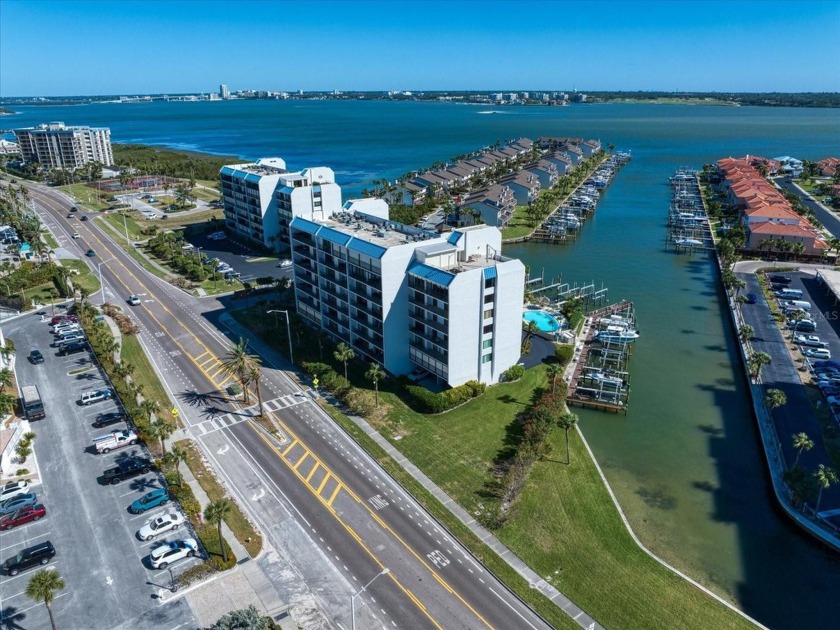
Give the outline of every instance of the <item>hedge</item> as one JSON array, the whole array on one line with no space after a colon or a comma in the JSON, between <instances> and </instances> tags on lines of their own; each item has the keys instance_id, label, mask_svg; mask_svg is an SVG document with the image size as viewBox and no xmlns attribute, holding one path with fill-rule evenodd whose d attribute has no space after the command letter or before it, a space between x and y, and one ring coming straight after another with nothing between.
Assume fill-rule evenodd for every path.
<instances>
[{"instance_id":1,"label":"hedge","mask_svg":"<svg viewBox=\"0 0 840 630\"><path fill-rule=\"evenodd\" d=\"M484 393L486 385L475 380L471 380L461 385L440 393L434 393L421 386L410 384L403 385L403 390L408 400L408 404L417 411L423 413L442 413L462 404Z\"/></svg>"}]
</instances>

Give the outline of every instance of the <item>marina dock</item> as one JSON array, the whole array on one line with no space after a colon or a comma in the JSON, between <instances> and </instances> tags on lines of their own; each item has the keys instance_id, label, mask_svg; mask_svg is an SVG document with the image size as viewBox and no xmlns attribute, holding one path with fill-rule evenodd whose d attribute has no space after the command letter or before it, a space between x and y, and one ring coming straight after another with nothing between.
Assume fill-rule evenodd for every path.
<instances>
[{"instance_id":1,"label":"marina dock","mask_svg":"<svg viewBox=\"0 0 840 630\"><path fill-rule=\"evenodd\" d=\"M681 168L669 179L672 190L672 199L668 214L665 244L667 250L672 248L678 253L687 252L691 254L697 251L714 251L715 247L710 222L703 202L697 169Z\"/></svg>"}]
</instances>

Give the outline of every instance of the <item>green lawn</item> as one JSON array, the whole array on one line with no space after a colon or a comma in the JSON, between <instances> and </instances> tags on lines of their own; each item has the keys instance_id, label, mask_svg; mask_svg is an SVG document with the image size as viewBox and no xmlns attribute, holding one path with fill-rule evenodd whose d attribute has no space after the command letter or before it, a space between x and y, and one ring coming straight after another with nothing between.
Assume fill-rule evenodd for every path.
<instances>
[{"instance_id":1,"label":"green lawn","mask_svg":"<svg viewBox=\"0 0 840 630\"><path fill-rule=\"evenodd\" d=\"M122 243L125 244L125 233L127 228L129 240L133 242L150 238L146 235L142 234L142 229L144 229L149 222L142 222L146 225L141 225L138 220L142 215L137 211L118 211L102 215L100 219L110 224L115 230L114 235L116 240L119 241L118 235L122 236Z\"/></svg>"},{"instance_id":2,"label":"green lawn","mask_svg":"<svg viewBox=\"0 0 840 630\"><path fill-rule=\"evenodd\" d=\"M87 209L98 211L108 209L109 203L105 200L111 193L99 193L99 200L97 200L97 190L81 183L77 183L58 187L58 189L70 194L76 200L77 204Z\"/></svg>"},{"instance_id":3,"label":"green lawn","mask_svg":"<svg viewBox=\"0 0 840 630\"><path fill-rule=\"evenodd\" d=\"M172 401L157 375L155 369L147 357L136 335L123 335L121 342L121 357L124 362L135 366L135 371L132 375L132 380L143 386L143 398L159 402L162 418L170 418L169 412L173 407Z\"/></svg>"},{"instance_id":4,"label":"green lawn","mask_svg":"<svg viewBox=\"0 0 840 630\"><path fill-rule=\"evenodd\" d=\"M635 543L626 530L595 467L575 432L571 438L571 466L565 466L565 443L561 431L553 435L554 452L548 461L538 463L534 468L517 511L495 534L515 553L607 628L752 628L752 624L650 558ZM493 464L499 453L514 443L519 430L514 417L529 404L535 388L547 386L544 368L530 369L520 381L491 387L483 396L445 414L429 417L411 411L389 390L392 386L387 381L380 386L381 404L389 407L388 417L375 426L388 440L465 509L478 518L498 501L493 491ZM347 419L330 409L334 418L488 565L557 627L574 627L565 616L521 581L520 577L491 552ZM232 313L285 356L285 335L274 334L274 324L259 314L270 306ZM352 365L351 379L357 386L369 386L360 375L364 370ZM311 354L312 343L302 344L296 355ZM331 359L331 350L324 351L324 359Z\"/></svg>"},{"instance_id":5,"label":"green lawn","mask_svg":"<svg viewBox=\"0 0 840 630\"><path fill-rule=\"evenodd\" d=\"M206 188L196 187L192 189L192 195L198 199L208 202L215 201L220 199L219 193L215 190L207 190Z\"/></svg>"},{"instance_id":6,"label":"green lawn","mask_svg":"<svg viewBox=\"0 0 840 630\"><path fill-rule=\"evenodd\" d=\"M76 259L60 259L61 265L67 268L79 271L79 275L72 275L68 277L75 287L86 290L89 296L100 290L100 283L97 275L93 273L87 265L83 261Z\"/></svg>"},{"instance_id":7,"label":"green lawn","mask_svg":"<svg viewBox=\"0 0 840 630\"><path fill-rule=\"evenodd\" d=\"M508 226L501 230L503 239L515 239L530 235L534 228L527 216L527 206L517 206L508 224Z\"/></svg>"},{"instance_id":8,"label":"green lawn","mask_svg":"<svg viewBox=\"0 0 840 630\"><path fill-rule=\"evenodd\" d=\"M25 298L41 304L49 304L54 301L63 301L57 297L54 299L53 294L57 295L57 291L54 284L51 282L50 282L32 287L23 291Z\"/></svg>"},{"instance_id":9,"label":"green lawn","mask_svg":"<svg viewBox=\"0 0 840 630\"><path fill-rule=\"evenodd\" d=\"M47 231L43 232L43 237L48 246L53 250L59 247L59 243L51 233Z\"/></svg>"}]
</instances>

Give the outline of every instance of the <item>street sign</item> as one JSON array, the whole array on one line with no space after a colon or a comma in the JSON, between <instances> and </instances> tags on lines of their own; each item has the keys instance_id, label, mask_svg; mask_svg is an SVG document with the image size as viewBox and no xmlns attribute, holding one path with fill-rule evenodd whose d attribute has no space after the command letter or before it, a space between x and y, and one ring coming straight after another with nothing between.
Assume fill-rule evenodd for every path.
<instances>
[{"instance_id":1,"label":"street sign","mask_svg":"<svg viewBox=\"0 0 840 630\"><path fill-rule=\"evenodd\" d=\"M171 412L172 416L173 416L177 417L179 414L179 412L177 408L172 408Z\"/></svg>"}]
</instances>

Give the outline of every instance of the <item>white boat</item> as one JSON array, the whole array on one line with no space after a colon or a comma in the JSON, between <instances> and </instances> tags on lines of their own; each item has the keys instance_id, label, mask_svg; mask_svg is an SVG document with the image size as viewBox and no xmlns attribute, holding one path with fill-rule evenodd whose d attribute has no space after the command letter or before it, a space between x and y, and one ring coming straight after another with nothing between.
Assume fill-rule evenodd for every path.
<instances>
[{"instance_id":1,"label":"white boat","mask_svg":"<svg viewBox=\"0 0 840 630\"><path fill-rule=\"evenodd\" d=\"M639 333L635 330L621 328L620 330L609 330L613 327L608 327L607 329L596 333L595 338L602 343L631 343L640 337Z\"/></svg>"},{"instance_id":2,"label":"white boat","mask_svg":"<svg viewBox=\"0 0 840 630\"><path fill-rule=\"evenodd\" d=\"M586 375L591 379L605 386L617 388L622 388L625 384L624 380L620 377L608 375L601 372L596 372Z\"/></svg>"},{"instance_id":3,"label":"white boat","mask_svg":"<svg viewBox=\"0 0 840 630\"><path fill-rule=\"evenodd\" d=\"M675 241L677 246L682 246L695 247L703 245L702 241L696 239L684 238L680 238Z\"/></svg>"}]
</instances>

